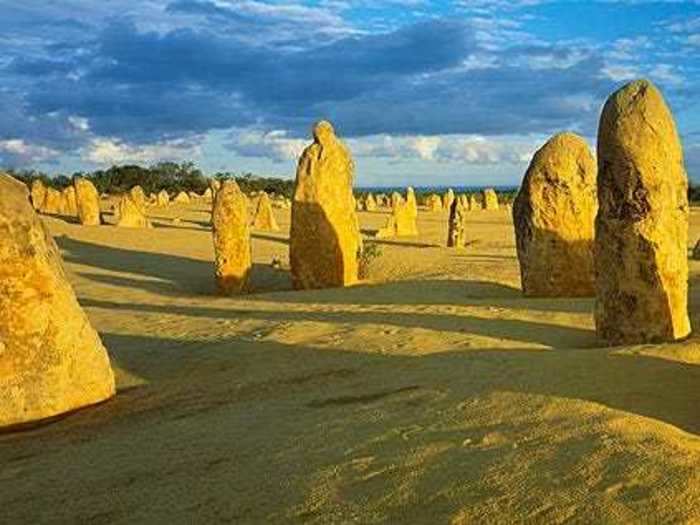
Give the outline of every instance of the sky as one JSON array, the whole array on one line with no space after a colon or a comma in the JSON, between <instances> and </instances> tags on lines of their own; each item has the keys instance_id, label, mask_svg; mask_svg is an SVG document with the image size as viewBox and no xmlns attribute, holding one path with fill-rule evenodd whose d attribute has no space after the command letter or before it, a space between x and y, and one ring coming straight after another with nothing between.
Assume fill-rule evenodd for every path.
<instances>
[{"instance_id":1,"label":"sky","mask_svg":"<svg viewBox=\"0 0 700 525\"><path fill-rule=\"evenodd\" d=\"M105 168L115 164L192 160L208 174L223 170L293 178L298 155L310 141L312 123L328 118L354 154L358 186L503 185L518 184L534 151L554 133L571 130L584 136L594 150L598 117L606 97L629 80L645 77L657 84L675 115L691 178L700 181L700 1L595 0L576 1L520 0L286 0L0 0L0 166L64 173Z\"/></svg>"}]
</instances>

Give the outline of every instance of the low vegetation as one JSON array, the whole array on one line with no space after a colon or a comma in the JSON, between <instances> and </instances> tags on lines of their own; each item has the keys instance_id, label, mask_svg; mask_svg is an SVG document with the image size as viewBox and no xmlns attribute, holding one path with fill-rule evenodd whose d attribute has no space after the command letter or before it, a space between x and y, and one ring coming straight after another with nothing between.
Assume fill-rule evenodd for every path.
<instances>
[{"instance_id":1,"label":"low vegetation","mask_svg":"<svg viewBox=\"0 0 700 525\"><path fill-rule=\"evenodd\" d=\"M133 164L114 166L106 170L98 170L91 172L75 172L70 176L63 174L52 176L38 170L7 170L12 176L23 181L29 185L34 179L41 179L47 186L62 189L70 185L74 176L86 177L92 181L100 193L109 193L116 194L125 192L138 184L148 193L156 193L164 189L173 195L181 191L202 193L208 187L209 179L193 162L176 163L172 162L162 162L148 167ZM220 180L234 178L245 193L260 191L282 195L291 198L293 189L293 180L258 176L249 173L237 174L230 172L217 172L210 177Z\"/></svg>"}]
</instances>

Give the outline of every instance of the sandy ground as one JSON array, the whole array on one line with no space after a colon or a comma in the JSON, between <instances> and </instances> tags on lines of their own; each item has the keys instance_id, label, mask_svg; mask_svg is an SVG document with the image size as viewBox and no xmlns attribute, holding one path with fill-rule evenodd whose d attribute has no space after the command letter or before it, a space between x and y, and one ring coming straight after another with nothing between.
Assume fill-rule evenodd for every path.
<instances>
[{"instance_id":1,"label":"sandy ground","mask_svg":"<svg viewBox=\"0 0 700 525\"><path fill-rule=\"evenodd\" d=\"M700 345L693 339L675 345L604 348L594 338L590 299L526 299L521 297L511 221L506 212L473 212L470 224L474 242L467 249L445 249L446 214L420 212L420 238L380 242L381 256L372 262L369 283L346 289L290 292L287 260L289 212L275 211L283 233L254 233L254 284L259 292L240 299L213 296L213 251L205 203L152 211L156 228L148 231L80 226L51 218L45 219L62 251L76 293L111 353L120 391L113 401L20 433L0 434L0 520L4 523L184 523L207 522L262 523L634 523L700 522ZM694 327L700 322L700 262L691 261L691 310ZM386 212L360 213L361 224L368 232L385 224ZM700 212L692 213L691 241L700 236ZM273 269L272 259L282 259L283 269Z\"/></svg>"}]
</instances>

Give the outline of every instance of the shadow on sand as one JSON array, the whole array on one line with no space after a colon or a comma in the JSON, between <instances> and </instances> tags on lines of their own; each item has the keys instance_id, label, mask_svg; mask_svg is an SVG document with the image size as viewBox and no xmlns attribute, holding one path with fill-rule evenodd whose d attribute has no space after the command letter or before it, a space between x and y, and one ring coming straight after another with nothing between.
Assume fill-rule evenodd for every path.
<instances>
[{"instance_id":1,"label":"shadow on sand","mask_svg":"<svg viewBox=\"0 0 700 525\"><path fill-rule=\"evenodd\" d=\"M121 274L117 275L83 271L78 273L84 277L103 284L140 289L153 293L180 296L190 294L216 295L213 263L187 257L118 248L77 240L61 235L56 241L61 250L65 261ZM254 292L282 291L291 289L291 280L288 271L277 269L265 264L254 264L251 273L251 284ZM125 277L125 272L146 278Z\"/></svg>"},{"instance_id":2,"label":"shadow on sand","mask_svg":"<svg viewBox=\"0 0 700 525\"><path fill-rule=\"evenodd\" d=\"M539 395L598 403L610 408L668 423L687 432L700 435L700 419L696 411L700 403L700 366L602 348L559 351L531 351L518 347L444 352L415 357L357 352L352 350L318 349L269 341L251 341L241 337L213 342L202 340L176 340L116 334L102 334L116 365L149 381L145 401L152 407L152 395L163 395L163 408L172 409L171 418L184 418L189 411L196 412L283 396L310 409L341 410L333 414L341 418L343 410L353 410L353 405L380 405L394 394L408 390L443 391L438 406L455 405L467 399L505 392ZM139 411L132 395L123 399L115 400L119 411ZM163 381L181 384L181 388L159 394L152 392ZM545 327L523 326L522 332L544 335ZM199 380L208 384L206 396L200 391ZM356 385L362 385L360 396Z\"/></svg>"}]
</instances>

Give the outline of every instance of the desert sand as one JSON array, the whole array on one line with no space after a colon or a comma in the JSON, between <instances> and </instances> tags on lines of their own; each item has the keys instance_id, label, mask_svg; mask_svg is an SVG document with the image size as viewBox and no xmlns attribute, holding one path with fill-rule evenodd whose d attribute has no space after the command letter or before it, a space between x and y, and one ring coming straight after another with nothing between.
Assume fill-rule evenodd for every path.
<instances>
[{"instance_id":1,"label":"desert sand","mask_svg":"<svg viewBox=\"0 0 700 525\"><path fill-rule=\"evenodd\" d=\"M110 226L84 226L44 217L62 252L70 281L111 356L117 380L118 395L106 403L42 425L0 434L0 510L4 522L177 523L209 522L260 523L423 523L700 522L700 345L694 338L677 344L607 348L595 340L591 299L535 299L522 297L511 217L506 210L471 212L468 221L470 241L466 248L446 248L447 211L418 213L419 237L377 240L382 254L371 263L368 281L346 289L292 291L288 268L289 210L274 209L280 233L253 231L253 295L231 298L216 296L208 204L203 202L148 209L154 228L137 231ZM690 310L692 325L700 327L700 261L690 261ZM385 225L389 211L359 212L360 225L366 234ZM700 236L700 210L692 210L690 243Z\"/></svg>"}]
</instances>

